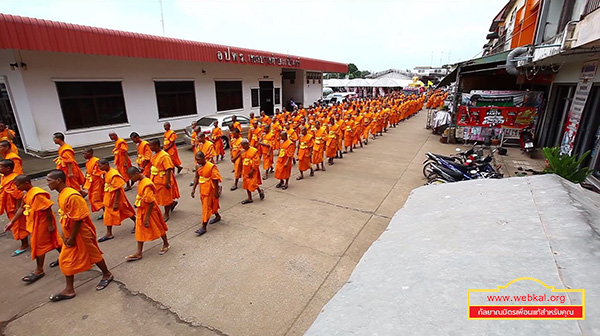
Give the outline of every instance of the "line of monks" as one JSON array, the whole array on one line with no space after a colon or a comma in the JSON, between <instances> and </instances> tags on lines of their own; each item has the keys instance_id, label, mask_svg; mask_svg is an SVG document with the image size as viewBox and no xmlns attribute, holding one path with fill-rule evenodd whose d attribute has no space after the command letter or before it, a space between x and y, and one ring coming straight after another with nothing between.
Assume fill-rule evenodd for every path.
<instances>
[{"instance_id":1,"label":"line of monks","mask_svg":"<svg viewBox=\"0 0 600 336\"><path fill-rule=\"evenodd\" d=\"M136 166L129 159L127 143L114 132L109 133L109 137L114 143L114 169L106 159L95 158L93 148L87 148L82 152L86 160L84 175L77 162L73 148L65 142L64 133L54 133L53 140L59 147L56 168L45 177L49 189L58 192L60 232L52 209L53 202L49 193L38 187L32 186L31 179L22 173L22 162L10 138L0 140L0 154L4 158L0 163L0 214L6 213L10 221L3 229L12 231L14 239L22 244L12 255L17 256L29 249L37 267L21 280L27 283L35 282L44 276L45 253L55 250L60 252L58 260L50 263L50 267L59 266L66 279L66 286L62 291L51 296L51 302L75 298L73 283L75 274L89 270L95 263L103 273L96 289L103 290L114 278L104 262L98 243L113 239L112 228L131 218L138 249L125 260L133 261L142 259L143 243L161 238L164 243L158 254L164 255L170 248L166 233L169 229L166 224L180 197L180 191L175 177L183 168L175 143L177 136L167 121L162 146L159 139L144 140L134 131L129 137L137 146ZM225 144L231 144L230 158L234 166L235 183L230 190L237 190L240 177L247 196L241 204L253 203L252 193L257 191L261 200L265 197L261 184L272 172L279 181L276 187L284 190L288 188L293 165L298 164L299 175L296 180L305 179L304 172L326 171L324 161L326 156L329 165L360 145L361 147L420 110L427 97L406 96L396 93L382 98L358 100L330 107L319 106L288 112L277 112L272 118L262 113L260 120L251 114L251 128L247 138L242 138L242 127L234 116L229 139L224 144L222 132L217 123L209 135L196 126L192 138L195 166L191 197L199 190L202 207L202 222L195 234L202 235L207 232L207 224L218 223L222 219L218 211L222 178L216 163L225 158ZM90 215L100 210L106 232L99 240ZM133 207L129 202L124 192L137 182L137 194Z\"/></svg>"}]
</instances>

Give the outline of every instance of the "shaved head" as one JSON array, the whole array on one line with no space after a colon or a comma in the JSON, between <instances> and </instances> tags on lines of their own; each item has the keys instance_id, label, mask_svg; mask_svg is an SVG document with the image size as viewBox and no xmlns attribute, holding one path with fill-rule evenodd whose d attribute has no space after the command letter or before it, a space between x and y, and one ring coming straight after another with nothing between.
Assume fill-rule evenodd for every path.
<instances>
[{"instance_id":1,"label":"shaved head","mask_svg":"<svg viewBox=\"0 0 600 336\"><path fill-rule=\"evenodd\" d=\"M29 176L25 175L20 175L15 178L15 183L18 184L29 183L31 182L31 178Z\"/></svg>"},{"instance_id":2,"label":"shaved head","mask_svg":"<svg viewBox=\"0 0 600 336\"><path fill-rule=\"evenodd\" d=\"M51 171L50 171L47 176L53 179L62 180L60 181L64 182L66 181L66 177L65 173L61 170L56 169Z\"/></svg>"}]
</instances>

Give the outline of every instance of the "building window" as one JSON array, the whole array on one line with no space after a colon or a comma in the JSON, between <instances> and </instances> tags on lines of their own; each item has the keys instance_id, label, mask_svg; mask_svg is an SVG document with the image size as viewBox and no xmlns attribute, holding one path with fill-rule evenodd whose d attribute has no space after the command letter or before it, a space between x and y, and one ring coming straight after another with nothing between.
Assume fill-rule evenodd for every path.
<instances>
[{"instance_id":1,"label":"building window","mask_svg":"<svg viewBox=\"0 0 600 336\"><path fill-rule=\"evenodd\" d=\"M280 95L281 89L279 88L275 88L274 91L274 104L281 104L281 93Z\"/></svg>"},{"instance_id":2,"label":"building window","mask_svg":"<svg viewBox=\"0 0 600 336\"><path fill-rule=\"evenodd\" d=\"M195 90L193 81L155 81L155 91L156 93L159 118L166 118L197 114L196 103Z\"/></svg>"},{"instance_id":3,"label":"building window","mask_svg":"<svg viewBox=\"0 0 600 336\"><path fill-rule=\"evenodd\" d=\"M254 109L254 107L258 107L260 106L259 101L259 89L257 88L252 88L251 91L251 105Z\"/></svg>"},{"instance_id":4,"label":"building window","mask_svg":"<svg viewBox=\"0 0 600 336\"><path fill-rule=\"evenodd\" d=\"M215 81L216 94L217 106L217 111L222 111L238 109L243 109L242 81Z\"/></svg>"},{"instance_id":5,"label":"building window","mask_svg":"<svg viewBox=\"0 0 600 336\"><path fill-rule=\"evenodd\" d=\"M120 81L113 82L107 81L101 82L56 82L56 85L65 124L67 130L71 130L116 124L127 123L128 121L125 106L122 85Z\"/></svg>"}]
</instances>

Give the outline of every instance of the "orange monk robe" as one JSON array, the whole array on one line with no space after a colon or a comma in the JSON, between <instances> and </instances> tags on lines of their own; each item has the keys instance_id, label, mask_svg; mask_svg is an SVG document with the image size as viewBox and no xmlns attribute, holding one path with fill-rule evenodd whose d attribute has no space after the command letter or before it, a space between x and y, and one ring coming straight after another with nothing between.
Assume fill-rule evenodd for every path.
<instances>
[{"instance_id":1,"label":"orange monk robe","mask_svg":"<svg viewBox=\"0 0 600 336\"><path fill-rule=\"evenodd\" d=\"M296 150L294 142L293 142L288 139L281 144L275 168L275 178L281 180L290 179L293 163L292 165L292 160L295 154L295 150Z\"/></svg>"},{"instance_id":2,"label":"orange monk robe","mask_svg":"<svg viewBox=\"0 0 600 336\"><path fill-rule=\"evenodd\" d=\"M324 152L328 134L326 126L323 126L317 130L314 135L314 141L312 159L312 164L319 164L323 162L324 158Z\"/></svg>"},{"instance_id":3,"label":"orange monk robe","mask_svg":"<svg viewBox=\"0 0 600 336\"><path fill-rule=\"evenodd\" d=\"M159 206L156 201L156 187L149 178L143 178L138 184L135 205L137 207L135 235L136 241L143 242L152 241L161 237L165 234L168 229L167 225L161 213ZM149 218L149 223L148 227L145 227L144 221L149 210L150 205L152 205L152 211Z\"/></svg>"},{"instance_id":4,"label":"orange monk robe","mask_svg":"<svg viewBox=\"0 0 600 336\"><path fill-rule=\"evenodd\" d=\"M151 162L152 152L149 145L148 141L143 140L137 145L137 149L138 155L136 161L137 165L141 170L143 166L143 172L142 170L143 175L149 178L151 175Z\"/></svg>"},{"instance_id":5,"label":"orange monk robe","mask_svg":"<svg viewBox=\"0 0 600 336\"><path fill-rule=\"evenodd\" d=\"M360 115L359 116L355 118L354 125L353 141L353 145L357 144L361 141L363 133L363 117L364 116Z\"/></svg>"},{"instance_id":6,"label":"orange monk robe","mask_svg":"<svg viewBox=\"0 0 600 336\"><path fill-rule=\"evenodd\" d=\"M251 138L249 139L250 145L251 147L255 147L258 146L259 141L262 136L263 131L262 131L261 127L251 129L249 136Z\"/></svg>"},{"instance_id":7,"label":"orange monk robe","mask_svg":"<svg viewBox=\"0 0 600 336\"><path fill-rule=\"evenodd\" d=\"M14 139L16 135L14 131L7 128L6 128L2 131L0 131L0 141L1 141L5 140L9 142L11 147L11 152L18 154L18 149L14 143L13 140Z\"/></svg>"},{"instance_id":8,"label":"orange monk robe","mask_svg":"<svg viewBox=\"0 0 600 336\"><path fill-rule=\"evenodd\" d=\"M156 188L156 200L159 205L163 206L167 206L173 203L173 200L180 197L178 186L173 171L175 166L169 154L162 149L161 151L153 155L151 159L152 166L151 171L152 181ZM167 177L167 170L171 169L172 171L170 183L170 189L166 189Z\"/></svg>"},{"instance_id":9,"label":"orange monk robe","mask_svg":"<svg viewBox=\"0 0 600 336\"><path fill-rule=\"evenodd\" d=\"M333 125L329 127L329 129L326 142L326 155L328 158L332 158L336 156L337 155L338 145L337 135L339 126L337 125L339 124L333 124Z\"/></svg>"},{"instance_id":10,"label":"orange monk robe","mask_svg":"<svg viewBox=\"0 0 600 336\"><path fill-rule=\"evenodd\" d=\"M176 143L177 135L173 130L169 130L164 133L164 143L163 145L167 152L170 156L172 161L175 166L181 166L181 161L179 157L177 149L175 143Z\"/></svg>"},{"instance_id":11,"label":"orange monk robe","mask_svg":"<svg viewBox=\"0 0 600 336\"><path fill-rule=\"evenodd\" d=\"M354 127L354 122L350 119L351 120L346 120L344 124L344 146L347 147L352 146Z\"/></svg>"},{"instance_id":12,"label":"orange monk robe","mask_svg":"<svg viewBox=\"0 0 600 336\"><path fill-rule=\"evenodd\" d=\"M197 151L197 133L194 129L191 134L191 146L193 151L194 157Z\"/></svg>"},{"instance_id":13,"label":"orange monk robe","mask_svg":"<svg viewBox=\"0 0 600 336\"><path fill-rule=\"evenodd\" d=\"M233 123L232 128L232 129L237 128L239 131L241 136L242 134L242 127L240 122L237 121Z\"/></svg>"},{"instance_id":14,"label":"orange monk robe","mask_svg":"<svg viewBox=\"0 0 600 336\"><path fill-rule=\"evenodd\" d=\"M374 113L368 112L364 115L363 122L363 133L362 138L367 140L371 131L371 124L372 120L373 114Z\"/></svg>"},{"instance_id":15,"label":"orange monk robe","mask_svg":"<svg viewBox=\"0 0 600 336\"><path fill-rule=\"evenodd\" d=\"M267 170L273 167L273 156L275 137L274 133L272 131L263 136L260 143L262 158L263 156L263 169Z\"/></svg>"},{"instance_id":16,"label":"orange monk robe","mask_svg":"<svg viewBox=\"0 0 600 336\"><path fill-rule=\"evenodd\" d=\"M241 136L236 139L232 139L231 146L231 151L230 151L232 159L240 153L242 149L241 144L242 140ZM241 155L234 163L234 177L237 179L241 178L242 170L242 164Z\"/></svg>"},{"instance_id":17,"label":"orange monk robe","mask_svg":"<svg viewBox=\"0 0 600 336\"><path fill-rule=\"evenodd\" d=\"M338 128L337 129L337 139L338 143L337 146L338 150L343 150L344 146L344 133L346 128L345 125L345 120L343 119L339 119L341 120L337 121Z\"/></svg>"},{"instance_id":18,"label":"orange monk robe","mask_svg":"<svg viewBox=\"0 0 600 336\"><path fill-rule=\"evenodd\" d=\"M241 155L242 166L243 188L251 192L253 192L262 184L262 180L260 170L260 156L258 150L251 146L248 150L244 151ZM252 176L249 175L252 169L254 171Z\"/></svg>"},{"instance_id":19,"label":"orange monk robe","mask_svg":"<svg viewBox=\"0 0 600 336\"><path fill-rule=\"evenodd\" d=\"M270 125L271 123L271 118L269 116L265 115L265 116L261 118L261 123L264 125Z\"/></svg>"},{"instance_id":20,"label":"orange monk robe","mask_svg":"<svg viewBox=\"0 0 600 336\"><path fill-rule=\"evenodd\" d=\"M78 191L69 187L65 187L58 196L59 214L63 238L68 239L71 235L75 222L81 221L80 229L75 239L74 245L70 247L66 246L63 241L61 251L59 257L59 265L62 272L65 276L71 276L89 270L95 264L103 260L102 253L98 246L96 232L95 228L91 220L89 210L85 201Z\"/></svg>"},{"instance_id":21,"label":"orange monk robe","mask_svg":"<svg viewBox=\"0 0 600 336\"><path fill-rule=\"evenodd\" d=\"M6 213L9 220L12 220L17 210L17 201L23 198L23 192L16 187L14 180L18 175L18 174L14 172L6 176L3 176L0 181L0 215ZM12 228L13 236L15 240L20 240L26 238L29 234L26 225L26 218L22 216L14 224Z\"/></svg>"},{"instance_id":22,"label":"orange monk robe","mask_svg":"<svg viewBox=\"0 0 600 336\"><path fill-rule=\"evenodd\" d=\"M124 139L119 138L115 142L115 146L113 150L114 158L114 164L117 170L125 180L126 182L130 180L127 174L127 170L131 165L131 161L129 157L128 150L128 145Z\"/></svg>"},{"instance_id":23,"label":"orange monk robe","mask_svg":"<svg viewBox=\"0 0 600 336\"><path fill-rule=\"evenodd\" d=\"M308 133L301 137L299 146L298 155L299 165L298 167L300 171L304 171L311 168L311 149L313 148L314 140L312 134Z\"/></svg>"},{"instance_id":24,"label":"orange monk robe","mask_svg":"<svg viewBox=\"0 0 600 336\"><path fill-rule=\"evenodd\" d=\"M205 140L205 142L203 143L198 143L198 148L196 152L200 151L204 153L206 160L211 162L214 163L214 157L217 155L215 150L215 146L211 141ZM219 138L219 142L221 142L220 140Z\"/></svg>"},{"instance_id":25,"label":"orange monk robe","mask_svg":"<svg viewBox=\"0 0 600 336\"><path fill-rule=\"evenodd\" d=\"M282 129L281 125L277 119L272 125L272 131L274 135L273 144L273 150L279 150L280 146L281 138L281 133Z\"/></svg>"},{"instance_id":26,"label":"orange monk robe","mask_svg":"<svg viewBox=\"0 0 600 336\"><path fill-rule=\"evenodd\" d=\"M222 182L222 180L217 166L210 162L206 162L203 166L198 168L197 170L202 206L202 223L207 223L213 214L217 213L220 207L219 199L215 197L215 188L214 181Z\"/></svg>"},{"instance_id":27,"label":"orange monk robe","mask_svg":"<svg viewBox=\"0 0 600 336\"><path fill-rule=\"evenodd\" d=\"M81 186L84 184L85 180L83 173L77 163L75 159L75 154L73 148L69 145L65 143L59 148L58 153L58 157L54 161L56 164L56 169L60 169L65 173L66 177L66 185L76 190L81 190ZM68 166L70 166L72 177L69 176L68 170Z\"/></svg>"},{"instance_id":28,"label":"orange monk robe","mask_svg":"<svg viewBox=\"0 0 600 336\"><path fill-rule=\"evenodd\" d=\"M88 199L90 203L91 209L92 212L96 212L103 208L104 188L104 171L100 170L98 164L99 158L95 157L91 157L86 163L86 180L83 189L88 190Z\"/></svg>"},{"instance_id":29,"label":"orange monk robe","mask_svg":"<svg viewBox=\"0 0 600 336\"><path fill-rule=\"evenodd\" d=\"M288 138L293 142L299 141L298 140L298 135L295 130L291 127L287 129Z\"/></svg>"},{"instance_id":30,"label":"orange monk robe","mask_svg":"<svg viewBox=\"0 0 600 336\"><path fill-rule=\"evenodd\" d=\"M23 198L23 214L26 218L26 230L31 233L30 243L32 260L36 257L41 256L48 252L56 249L61 246L58 236L58 229L54 215L51 216L51 221L48 220L47 211L54 204L51 200L49 193L38 187L33 187L26 192ZM48 229L50 224L54 229L51 233Z\"/></svg>"},{"instance_id":31,"label":"orange monk robe","mask_svg":"<svg viewBox=\"0 0 600 336\"><path fill-rule=\"evenodd\" d=\"M105 173L104 195L103 202L104 208L103 221L105 226L119 226L123 220L132 217L135 213L135 211L127 199L124 189L126 183L124 179L116 169L110 168L108 172ZM118 194L119 196L118 208L114 210L113 205Z\"/></svg>"},{"instance_id":32,"label":"orange monk robe","mask_svg":"<svg viewBox=\"0 0 600 336\"><path fill-rule=\"evenodd\" d=\"M16 174L21 175L23 174L22 165L22 160L19 155L13 152L8 152L4 159L7 159L13 161L14 165L14 167L13 172L18 173Z\"/></svg>"},{"instance_id":33,"label":"orange monk robe","mask_svg":"<svg viewBox=\"0 0 600 336\"><path fill-rule=\"evenodd\" d=\"M223 133L221 129L222 128L216 127L212 129L212 134L211 138L213 143L214 143L215 149L215 156L219 155L223 156L225 155L225 151L222 138L223 134Z\"/></svg>"}]
</instances>

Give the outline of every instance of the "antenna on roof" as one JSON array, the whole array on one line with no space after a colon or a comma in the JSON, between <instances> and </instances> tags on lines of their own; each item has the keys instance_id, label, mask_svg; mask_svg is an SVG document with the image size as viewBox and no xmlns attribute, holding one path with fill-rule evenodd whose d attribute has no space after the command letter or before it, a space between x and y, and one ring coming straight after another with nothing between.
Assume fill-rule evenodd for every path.
<instances>
[{"instance_id":1,"label":"antenna on roof","mask_svg":"<svg viewBox=\"0 0 600 336\"><path fill-rule=\"evenodd\" d=\"M161 20L162 32L163 36L165 36L164 19L163 12L162 0L159 0L161 16Z\"/></svg>"}]
</instances>

